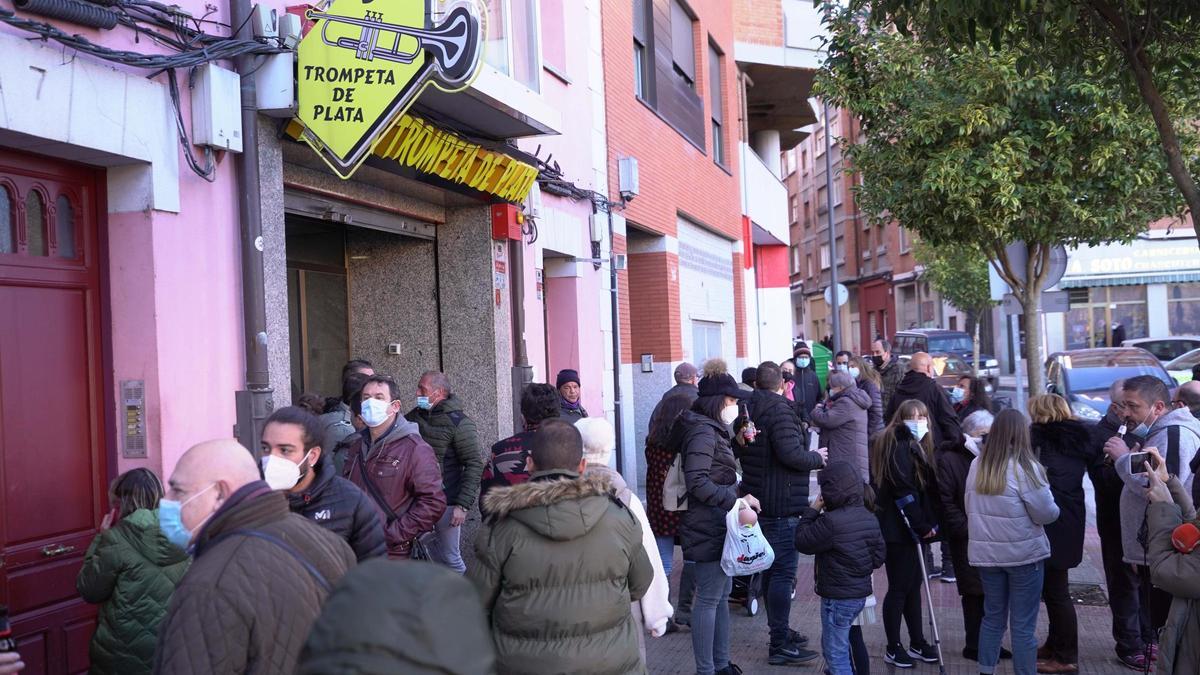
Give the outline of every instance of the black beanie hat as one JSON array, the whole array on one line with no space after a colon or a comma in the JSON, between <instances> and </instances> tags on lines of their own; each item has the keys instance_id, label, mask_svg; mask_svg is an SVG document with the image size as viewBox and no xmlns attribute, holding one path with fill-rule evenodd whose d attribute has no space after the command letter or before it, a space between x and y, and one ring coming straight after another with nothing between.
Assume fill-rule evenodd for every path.
<instances>
[{"instance_id":1,"label":"black beanie hat","mask_svg":"<svg viewBox=\"0 0 1200 675\"><path fill-rule=\"evenodd\" d=\"M556 381L556 388L560 388L569 382L573 382L576 384L581 386L579 376L577 371L572 369L563 369L558 373Z\"/></svg>"}]
</instances>

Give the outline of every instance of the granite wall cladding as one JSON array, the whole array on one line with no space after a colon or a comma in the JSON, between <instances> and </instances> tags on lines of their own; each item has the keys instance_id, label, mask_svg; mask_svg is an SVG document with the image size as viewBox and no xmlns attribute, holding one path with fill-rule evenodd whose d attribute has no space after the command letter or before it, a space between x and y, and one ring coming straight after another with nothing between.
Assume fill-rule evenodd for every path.
<instances>
[{"instance_id":1,"label":"granite wall cladding","mask_svg":"<svg viewBox=\"0 0 1200 675\"><path fill-rule=\"evenodd\" d=\"M260 178L260 203L262 224L264 280L268 345L268 367L270 383L273 389L273 401L276 409L291 404L290 353L286 258L286 248L282 149L274 121L261 116L258 119L258 139Z\"/></svg>"},{"instance_id":2,"label":"granite wall cladding","mask_svg":"<svg viewBox=\"0 0 1200 675\"><path fill-rule=\"evenodd\" d=\"M513 407L511 378L512 356L510 321L509 288L502 289L500 306L496 305L493 284L493 252L488 207L448 209L446 223L437 229L440 260L444 368L465 405L466 411L476 422L483 447L512 434Z\"/></svg>"},{"instance_id":3,"label":"granite wall cladding","mask_svg":"<svg viewBox=\"0 0 1200 675\"><path fill-rule=\"evenodd\" d=\"M347 229L348 278L350 305L350 342L352 356L370 360L378 371L392 375L400 385L401 397L406 411L414 405L417 381L424 371L439 369L437 296L434 257L434 242L354 227ZM387 346L394 343L401 345L400 355L388 355Z\"/></svg>"}]
</instances>

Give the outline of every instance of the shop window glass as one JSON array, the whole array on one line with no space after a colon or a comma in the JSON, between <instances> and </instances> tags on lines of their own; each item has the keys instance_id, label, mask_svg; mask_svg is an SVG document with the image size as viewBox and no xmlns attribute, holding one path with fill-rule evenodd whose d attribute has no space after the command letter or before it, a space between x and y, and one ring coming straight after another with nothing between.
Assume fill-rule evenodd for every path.
<instances>
[{"instance_id":1,"label":"shop window glass","mask_svg":"<svg viewBox=\"0 0 1200 675\"><path fill-rule=\"evenodd\" d=\"M65 195L60 195L56 201L56 227L57 255L62 258L69 259L75 259L77 254L76 240L75 213L70 201Z\"/></svg>"},{"instance_id":2,"label":"shop window glass","mask_svg":"<svg viewBox=\"0 0 1200 675\"><path fill-rule=\"evenodd\" d=\"M721 334L722 324L714 322L700 321L693 321L693 360L697 363L702 363L711 358L723 357L721 345Z\"/></svg>"},{"instance_id":3,"label":"shop window glass","mask_svg":"<svg viewBox=\"0 0 1200 675\"><path fill-rule=\"evenodd\" d=\"M0 253L15 253L15 218L13 198L7 187L0 186Z\"/></svg>"},{"instance_id":4,"label":"shop window glass","mask_svg":"<svg viewBox=\"0 0 1200 675\"><path fill-rule=\"evenodd\" d=\"M1089 290L1089 303L1084 306L1074 306L1064 315L1067 349L1119 346L1123 340L1148 337L1148 314L1146 300L1146 289L1144 285L1094 287Z\"/></svg>"},{"instance_id":5,"label":"shop window glass","mask_svg":"<svg viewBox=\"0 0 1200 675\"><path fill-rule=\"evenodd\" d=\"M1200 283L1185 283L1168 285L1168 306L1169 332L1174 335L1200 335Z\"/></svg>"},{"instance_id":6,"label":"shop window glass","mask_svg":"<svg viewBox=\"0 0 1200 675\"><path fill-rule=\"evenodd\" d=\"M45 217L45 205L41 193L36 190L31 190L26 197L26 241L28 254L36 256L47 256Z\"/></svg>"}]
</instances>

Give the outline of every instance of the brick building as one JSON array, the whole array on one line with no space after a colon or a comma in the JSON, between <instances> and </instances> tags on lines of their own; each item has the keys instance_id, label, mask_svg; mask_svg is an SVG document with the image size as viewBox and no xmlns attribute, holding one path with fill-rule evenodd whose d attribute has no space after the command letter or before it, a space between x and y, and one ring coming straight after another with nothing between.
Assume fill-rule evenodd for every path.
<instances>
[{"instance_id":1,"label":"brick building","mask_svg":"<svg viewBox=\"0 0 1200 675\"><path fill-rule=\"evenodd\" d=\"M834 246L830 244L823 113L819 103L814 106L818 120L798 144L784 153L785 181L788 191L791 249L789 254L793 327L796 335L818 341L831 334L830 310L823 293L830 283L830 264L837 264L839 282L848 289L848 300L841 308L842 348L859 353L868 353L872 339L893 336L897 330L919 327L965 329L965 316L944 301L921 275L923 268L913 255L913 236L898 223L872 224L860 210L853 192L861 177L849 172L840 145L842 138L857 139L861 129L857 120L839 108L829 108L830 119L832 183Z\"/></svg>"}]
</instances>

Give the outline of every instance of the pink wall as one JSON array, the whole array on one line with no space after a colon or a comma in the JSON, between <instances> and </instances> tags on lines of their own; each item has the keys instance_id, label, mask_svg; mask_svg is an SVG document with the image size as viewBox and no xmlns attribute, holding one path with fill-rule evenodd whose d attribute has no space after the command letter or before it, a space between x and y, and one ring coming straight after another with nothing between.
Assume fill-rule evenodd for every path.
<instances>
[{"instance_id":1,"label":"pink wall","mask_svg":"<svg viewBox=\"0 0 1200 675\"><path fill-rule=\"evenodd\" d=\"M182 168L180 178L181 213L145 212L109 214L110 287L114 385L125 379L146 379L149 447L147 460L127 460L118 456L119 471L143 465L169 475L177 459L192 445L212 438L231 437L235 419L234 392L243 386L244 356L241 342L240 251L231 157L226 157L219 167L217 182L210 184ZM119 420L122 410L116 410L113 417Z\"/></svg>"}]
</instances>

